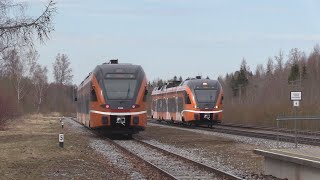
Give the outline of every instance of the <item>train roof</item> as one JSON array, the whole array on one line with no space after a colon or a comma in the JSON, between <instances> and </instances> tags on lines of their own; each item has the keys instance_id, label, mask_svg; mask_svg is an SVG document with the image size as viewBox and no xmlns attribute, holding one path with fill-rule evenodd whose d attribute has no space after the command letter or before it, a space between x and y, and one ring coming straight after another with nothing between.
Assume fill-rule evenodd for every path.
<instances>
[{"instance_id":1,"label":"train roof","mask_svg":"<svg viewBox=\"0 0 320 180\"><path fill-rule=\"evenodd\" d=\"M98 65L93 72L94 73L96 74L99 71L111 73L135 73L142 70L142 67L140 65L126 64L125 63L121 64L109 64L105 63L101 65Z\"/></svg>"},{"instance_id":2,"label":"train roof","mask_svg":"<svg viewBox=\"0 0 320 180\"><path fill-rule=\"evenodd\" d=\"M209 86L216 87L218 88L220 85L219 81L217 80L213 80L206 78L208 79L202 79L198 77L197 78L187 79L180 83L178 86L167 88L167 85L166 85L159 87L155 87L153 90L152 94L160 94L164 92L170 92L181 91L185 90L187 86L191 88L192 89L197 88L195 87L202 86L204 82L205 83Z\"/></svg>"},{"instance_id":3,"label":"train roof","mask_svg":"<svg viewBox=\"0 0 320 180\"><path fill-rule=\"evenodd\" d=\"M139 72L140 71L144 72L141 66L127 63L118 63L118 62L117 58L116 60L110 60L110 62L101 64L102 65L97 65L93 71L89 73L89 75L84 79L80 85L81 86L83 86L90 78L92 74L95 74L97 76L103 76L107 73L118 73L131 74L135 74Z\"/></svg>"},{"instance_id":4,"label":"train roof","mask_svg":"<svg viewBox=\"0 0 320 180\"><path fill-rule=\"evenodd\" d=\"M187 80L180 84L183 86L184 85L190 86L188 87L199 86L203 84L203 83L207 83L210 87L210 85L212 86L220 82L218 80L204 79L190 79L192 80Z\"/></svg>"}]
</instances>

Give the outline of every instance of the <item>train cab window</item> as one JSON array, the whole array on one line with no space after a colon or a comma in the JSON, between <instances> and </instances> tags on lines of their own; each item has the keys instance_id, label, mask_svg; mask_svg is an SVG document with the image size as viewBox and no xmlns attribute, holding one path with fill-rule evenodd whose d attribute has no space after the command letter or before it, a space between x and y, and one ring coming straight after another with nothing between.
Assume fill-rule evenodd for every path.
<instances>
[{"instance_id":1,"label":"train cab window","mask_svg":"<svg viewBox=\"0 0 320 180\"><path fill-rule=\"evenodd\" d=\"M94 88L92 88L91 91L91 101L97 101L97 97L96 92Z\"/></svg>"},{"instance_id":2,"label":"train cab window","mask_svg":"<svg viewBox=\"0 0 320 180\"><path fill-rule=\"evenodd\" d=\"M188 93L185 92L185 104L191 104L191 101Z\"/></svg>"}]
</instances>

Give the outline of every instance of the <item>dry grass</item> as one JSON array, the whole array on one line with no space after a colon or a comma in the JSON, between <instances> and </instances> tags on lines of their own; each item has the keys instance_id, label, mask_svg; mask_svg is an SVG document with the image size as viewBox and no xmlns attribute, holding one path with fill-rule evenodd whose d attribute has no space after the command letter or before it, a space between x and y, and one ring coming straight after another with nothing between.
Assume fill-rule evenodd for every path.
<instances>
[{"instance_id":1,"label":"dry grass","mask_svg":"<svg viewBox=\"0 0 320 180\"><path fill-rule=\"evenodd\" d=\"M224 110L224 115L223 122L230 123L241 124L258 126L275 127L277 126L276 118L279 116L293 116L294 114L293 108L291 104L279 104L269 105L261 103L263 104L251 105L228 105ZM313 106L301 104L301 107L297 109L297 115L302 116L312 116L319 115L320 105L313 105ZM305 121L296 127L301 130L312 131L320 131L320 120L318 121ZM291 129L295 126L289 124L293 124L293 121L286 123L282 123L281 127L284 128Z\"/></svg>"},{"instance_id":2,"label":"dry grass","mask_svg":"<svg viewBox=\"0 0 320 180\"><path fill-rule=\"evenodd\" d=\"M118 170L112 167L104 158L97 154L88 146L89 140L87 136L81 136L67 127L62 130L58 118L40 118L44 115L29 115L19 120L9 122L7 131L0 131L0 169L1 179L87 179L118 179L122 173ZM64 130L65 138L65 147L61 149L58 145L58 134ZM126 177L122 175L120 178Z\"/></svg>"}]
</instances>

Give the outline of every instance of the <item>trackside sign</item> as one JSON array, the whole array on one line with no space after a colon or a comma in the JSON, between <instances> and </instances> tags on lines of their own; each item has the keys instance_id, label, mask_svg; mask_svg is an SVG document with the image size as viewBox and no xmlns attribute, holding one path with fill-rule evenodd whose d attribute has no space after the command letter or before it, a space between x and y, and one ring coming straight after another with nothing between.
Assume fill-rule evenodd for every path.
<instances>
[{"instance_id":1,"label":"trackside sign","mask_svg":"<svg viewBox=\"0 0 320 180\"><path fill-rule=\"evenodd\" d=\"M300 91L291 91L290 93L290 97L291 101L301 101L302 99L302 92Z\"/></svg>"}]
</instances>

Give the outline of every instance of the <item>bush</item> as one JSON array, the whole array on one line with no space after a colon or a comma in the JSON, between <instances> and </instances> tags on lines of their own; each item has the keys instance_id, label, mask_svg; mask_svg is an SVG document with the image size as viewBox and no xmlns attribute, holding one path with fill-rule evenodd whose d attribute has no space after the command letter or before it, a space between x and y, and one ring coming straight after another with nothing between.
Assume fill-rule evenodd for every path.
<instances>
[{"instance_id":1,"label":"bush","mask_svg":"<svg viewBox=\"0 0 320 180\"><path fill-rule=\"evenodd\" d=\"M0 129L4 129L5 123L8 119L18 115L20 114L18 109L17 105L14 100L15 98L11 95L6 94L6 92L2 90L4 89L0 87L0 123Z\"/></svg>"}]
</instances>

